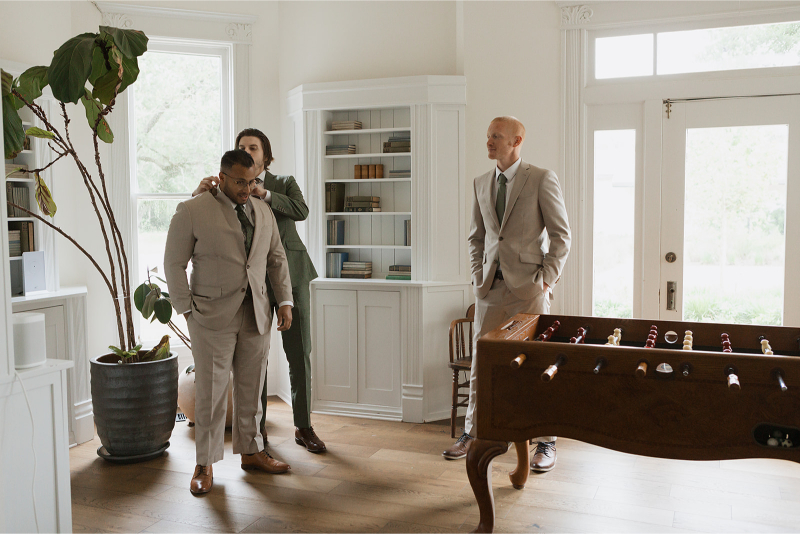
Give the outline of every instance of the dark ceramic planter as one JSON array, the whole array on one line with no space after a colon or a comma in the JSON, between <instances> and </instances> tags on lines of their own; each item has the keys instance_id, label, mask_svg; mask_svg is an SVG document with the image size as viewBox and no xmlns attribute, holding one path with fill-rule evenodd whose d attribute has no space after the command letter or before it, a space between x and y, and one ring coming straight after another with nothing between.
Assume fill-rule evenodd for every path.
<instances>
[{"instance_id":1,"label":"dark ceramic planter","mask_svg":"<svg viewBox=\"0 0 800 534\"><path fill-rule=\"evenodd\" d=\"M118 364L119 357L113 354L104 355L91 360L91 390L95 425L103 447L98 448L98 455L108 460L127 463L146 460L160 455L168 446L171 433L174 428L177 408L178 384L178 365L177 354L171 353L170 357L160 361L125 364Z\"/></svg>"}]
</instances>

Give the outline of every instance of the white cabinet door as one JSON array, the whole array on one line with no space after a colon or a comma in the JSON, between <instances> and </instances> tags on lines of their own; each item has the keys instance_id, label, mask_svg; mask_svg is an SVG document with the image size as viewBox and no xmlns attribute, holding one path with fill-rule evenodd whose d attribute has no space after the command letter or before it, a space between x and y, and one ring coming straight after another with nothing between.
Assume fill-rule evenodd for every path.
<instances>
[{"instance_id":1,"label":"white cabinet door","mask_svg":"<svg viewBox=\"0 0 800 534\"><path fill-rule=\"evenodd\" d=\"M401 402L400 308L400 292L370 291L358 291L358 403L364 404L399 407Z\"/></svg>"},{"instance_id":2,"label":"white cabinet door","mask_svg":"<svg viewBox=\"0 0 800 534\"><path fill-rule=\"evenodd\" d=\"M315 297L316 341L315 349L316 375L315 389L317 399L354 403L358 402L357 373L357 292L345 290L316 290Z\"/></svg>"}]
</instances>

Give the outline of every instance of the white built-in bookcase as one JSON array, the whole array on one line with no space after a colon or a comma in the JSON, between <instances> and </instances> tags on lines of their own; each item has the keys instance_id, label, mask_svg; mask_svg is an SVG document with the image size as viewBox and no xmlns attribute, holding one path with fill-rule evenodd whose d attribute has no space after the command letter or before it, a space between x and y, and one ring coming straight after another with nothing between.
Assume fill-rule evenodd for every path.
<instances>
[{"instance_id":1,"label":"white built-in bookcase","mask_svg":"<svg viewBox=\"0 0 800 534\"><path fill-rule=\"evenodd\" d=\"M396 135L411 136L410 108L406 106L396 108L325 111L320 114L324 124L323 149L329 145L355 144L357 148L357 154L339 155L325 155L322 167L322 177L325 183L337 182L345 184L345 196L369 196L380 197L381 213L326 212L326 220L336 219L345 221L345 245L326 245L326 252L341 251L348 252L350 261L372 262L374 278L384 278L389 271L389 266L395 264L412 265L411 245L404 245L404 221L412 219L412 198L411 193L413 176L406 178L354 179L354 169L356 165L380 164L384 165L384 176L388 175L390 169L411 170L412 152L389 154L382 153L383 143ZM330 125L335 121L360 121L363 129L332 131Z\"/></svg>"},{"instance_id":2,"label":"white built-in bookcase","mask_svg":"<svg viewBox=\"0 0 800 534\"><path fill-rule=\"evenodd\" d=\"M445 419L450 413L452 373L448 366L448 327L452 319L462 317L473 298L467 259L467 228L471 181L465 176L465 131L466 79L462 76L419 76L399 78L304 84L288 92L288 106L293 132L295 175L310 209L303 237L320 277L311 283L312 341L312 412L418 422ZM381 213L328 213L325 200L326 186L332 182L345 184L345 196L380 196ZM347 252L351 261L372 261L372 279L326 278L326 257L329 252ZM328 245L327 226L330 219L345 220L345 245ZM354 165L384 164L384 178L354 179ZM383 143L394 137L410 137L411 151L406 153L383 153ZM385 280L391 265L411 265L411 280ZM356 145L356 154L326 155L327 145ZM360 121L362 130L332 131L333 121ZM410 171L410 178L388 178L391 169ZM411 220L410 245L404 245L404 225Z\"/></svg>"}]
</instances>

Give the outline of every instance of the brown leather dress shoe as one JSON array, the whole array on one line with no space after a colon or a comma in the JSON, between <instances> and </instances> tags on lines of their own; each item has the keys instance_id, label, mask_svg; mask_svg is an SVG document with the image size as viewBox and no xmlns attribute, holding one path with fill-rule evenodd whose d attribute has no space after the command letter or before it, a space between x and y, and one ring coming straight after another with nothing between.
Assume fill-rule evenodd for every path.
<instances>
[{"instance_id":1,"label":"brown leather dress shoe","mask_svg":"<svg viewBox=\"0 0 800 534\"><path fill-rule=\"evenodd\" d=\"M312 427L306 428L295 428L295 439L296 443L306 447L309 452L316 453L321 453L327 450L325 444L316 434Z\"/></svg>"},{"instance_id":2,"label":"brown leather dress shoe","mask_svg":"<svg viewBox=\"0 0 800 534\"><path fill-rule=\"evenodd\" d=\"M211 465L207 466L196 465L193 477L190 484L190 492L195 495L207 493L211 490L213 482L213 471Z\"/></svg>"},{"instance_id":3,"label":"brown leather dress shoe","mask_svg":"<svg viewBox=\"0 0 800 534\"><path fill-rule=\"evenodd\" d=\"M460 459L465 457L471 444L475 439L467 433L463 433L451 447L442 452L442 456L447 459L450 460Z\"/></svg>"},{"instance_id":4,"label":"brown leather dress shoe","mask_svg":"<svg viewBox=\"0 0 800 534\"><path fill-rule=\"evenodd\" d=\"M274 459L264 449L258 453L249 455L241 454L241 467L245 470L260 470L272 474L278 474L287 472L291 469L290 465Z\"/></svg>"},{"instance_id":5,"label":"brown leather dress shoe","mask_svg":"<svg viewBox=\"0 0 800 534\"><path fill-rule=\"evenodd\" d=\"M531 471L536 472L546 472L551 470L554 468L556 460L556 447L555 442L537 442L535 452L531 460Z\"/></svg>"}]
</instances>

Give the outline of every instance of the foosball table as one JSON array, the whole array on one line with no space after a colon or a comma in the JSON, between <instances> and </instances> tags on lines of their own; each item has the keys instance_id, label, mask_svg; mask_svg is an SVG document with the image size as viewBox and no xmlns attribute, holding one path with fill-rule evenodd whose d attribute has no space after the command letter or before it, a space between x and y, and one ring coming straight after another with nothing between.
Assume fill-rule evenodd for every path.
<instances>
[{"instance_id":1,"label":"foosball table","mask_svg":"<svg viewBox=\"0 0 800 534\"><path fill-rule=\"evenodd\" d=\"M477 341L477 371L476 437L467 454L467 473L481 513L476 532L491 532L494 527L494 504L490 478L492 458L507 452L513 441L519 461L509 477L514 488L523 489L529 473L529 440L539 436L553 435L582 441L621 452L671 459L702 460L770 458L800 461L800 328L565 316L520 314Z\"/></svg>"}]
</instances>

